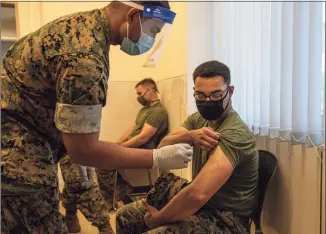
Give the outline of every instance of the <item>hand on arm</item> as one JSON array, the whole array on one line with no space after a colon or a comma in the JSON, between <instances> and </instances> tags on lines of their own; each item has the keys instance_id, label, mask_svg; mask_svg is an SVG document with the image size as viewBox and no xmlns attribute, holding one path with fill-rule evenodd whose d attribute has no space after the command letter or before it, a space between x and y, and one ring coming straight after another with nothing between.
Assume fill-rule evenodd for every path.
<instances>
[{"instance_id":1,"label":"hand on arm","mask_svg":"<svg viewBox=\"0 0 326 234\"><path fill-rule=\"evenodd\" d=\"M183 220L192 215L200 209L227 181L233 172L233 166L223 152L220 147L217 147L211 154L210 158L192 183L183 189L159 212L152 212L153 214L147 215L147 219L145 219L146 224L153 228L166 224Z\"/></svg>"},{"instance_id":2,"label":"hand on arm","mask_svg":"<svg viewBox=\"0 0 326 234\"><path fill-rule=\"evenodd\" d=\"M122 146L131 148L135 148L140 146L144 144L150 140L154 135L157 131L157 128L154 127L146 123L145 123L142 129L141 133L126 141L120 144Z\"/></svg>"},{"instance_id":3,"label":"hand on arm","mask_svg":"<svg viewBox=\"0 0 326 234\"><path fill-rule=\"evenodd\" d=\"M217 146L219 137L219 133L215 132L212 128L207 127L203 127L203 128L195 130L192 130L191 133L193 139L194 145L198 146L203 149L208 151L212 150Z\"/></svg>"},{"instance_id":4,"label":"hand on arm","mask_svg":"<svg viewBox=\"0 0 326 234\"><path fill-rule=\"evenodd\" d=\"M180 143L186 143L192 145L196 145L200 147L205 150L209 151L213 149L217 146L219 137L219 133L215 132L212 128L204 127L200 129L192 130L188 131L188 130L182 127L181 128L165 137L161 142L158 147L159 148L163 146L175 144Z\"/></svg>"},{"instance_id":5,"label":"hand on arm","mask_svg":"<svg viewBox=\"0 0 326 234\"><path fill-rule=\"evenodd\" d=\"M120 144L125 142L129 139L128 138L132 132L135 126L134 124L133 126L128 129L119 140L118 143Z\"/></svg>"}]
</instances>

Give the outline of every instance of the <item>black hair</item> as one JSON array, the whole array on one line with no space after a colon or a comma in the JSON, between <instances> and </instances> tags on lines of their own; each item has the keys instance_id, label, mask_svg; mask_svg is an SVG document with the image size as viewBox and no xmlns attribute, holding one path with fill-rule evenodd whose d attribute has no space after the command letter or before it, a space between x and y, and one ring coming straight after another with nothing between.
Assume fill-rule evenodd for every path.
<instances>
[{"instance_id":1,"label":"black hair","mask_svg":"<svg viewBox=\"0 0 326 234\"><path fill-rule=\"evenodd\" d=\"M131 2L137 3L141 5L145 5L146 4L158 6L165 8L170 9L170 6L168 1L133 1Z\"/></svg>"},{"instance_id":2,"label":"black hair","mask_svg":"<svg viewBox=\"0 0 326 234\"><path fill-rule=\"evenodd\" d=\"M194 82L197 77L208 78L212 78L217 76L221 76L224 78L224 82L229 86L231 82L231 78L230 69L224 64L218 61L212 60L214 61L210 61L203 63L196 68L193 74L193 78Z\"/></svg>"},{"instance_id":3,"label":"black hair","mask_svg":"<svg viewBox=\"0 0 326 234\"><path fill-rule=\"evenodd\" d=\"M137 83L135 87L136 88L141 85L151 85L154 90L158 92L157 86L155 81L151 78L146 78L142 80Z\"/></svg>"},{"instance_id":4,"label":"black hair","mask_svg":"<svg viewBox=\"0 0 326 234\"><path fill-rule=\"evenodd\" d=\"M168 1L130 1L136 3L140 5L150 4L151 5L159 6L165 8L170 9L170 6ZM119 1L116 0L112 1L109 5L110 7L117 8L124 6L128 6L124 4L123 5L123 1Z\"/></svg>"}]
</instances>

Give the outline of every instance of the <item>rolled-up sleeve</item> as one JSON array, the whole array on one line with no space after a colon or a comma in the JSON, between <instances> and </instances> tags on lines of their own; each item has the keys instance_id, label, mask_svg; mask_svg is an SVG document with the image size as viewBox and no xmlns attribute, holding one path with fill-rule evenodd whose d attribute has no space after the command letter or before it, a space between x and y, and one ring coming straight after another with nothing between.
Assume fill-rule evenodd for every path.
<instances>
[{"instance_id":1,"label":"rolled-up sleeve","mask_svg":"<svg viewBox=\"0 0 326 234\"><path fill-rule=\"evenodd\" d=\"M99 132L100 128L101 119L102 105L83 106L79 105L71 105L67 104L57 103L56 106L55 120L56 126L60 131L67 133L83 134L88 133L92 133Z\"/></svg>"},{"instance_id":2,"label":"rolled-up sleeve","mask_svg":"<svg viewBox=\"0 0 326 234\"><path fill-rule=\"evenodd\" d=\"M248 133L240 129L226 129L220 132L219 142L219 145L225 155L229 160L233 167L234 168L235 168L241 163L244 161L248 160L253 155L254 155L256 150L254 138L252 137L251 133Z\"/></svg>"},{"instance_id":3,"label":"rolled-up sleeve","mask_svg":"<svg viewBox=\"0 0 326 234\"><path fill-rule=\"evenodd\" d=\"M57 129L64 133L85 134L99 132L100 130L102 108L105 103L107 87L107 79L108 75L107 70L99 59L95 58L91 55L75 54L73 55L65 55L57 59L53 69L55 73L56 81L56 91L57 97L55 115L54 119Z\"/></svg>"}]
</instances>

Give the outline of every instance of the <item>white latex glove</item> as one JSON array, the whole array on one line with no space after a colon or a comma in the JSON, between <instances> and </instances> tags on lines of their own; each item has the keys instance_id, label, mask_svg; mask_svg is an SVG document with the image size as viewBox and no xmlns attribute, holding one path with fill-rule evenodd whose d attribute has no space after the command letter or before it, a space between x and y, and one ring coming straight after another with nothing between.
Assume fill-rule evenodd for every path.
<instances>
[{"instance_id":1,"label":"white latex glove","mask_svg":"<svg viewBox=\"0 0 326 234\"><path fill-rule=\"evenodd\" d=\"M172 169L176 169L187 168L188 166L188 162L192 161L193 151L193 147L187 144L177 144L173 145L170 145L163 147L159 149L154 149L153 152L153 168Z\"/></svg>"}]
</instances>

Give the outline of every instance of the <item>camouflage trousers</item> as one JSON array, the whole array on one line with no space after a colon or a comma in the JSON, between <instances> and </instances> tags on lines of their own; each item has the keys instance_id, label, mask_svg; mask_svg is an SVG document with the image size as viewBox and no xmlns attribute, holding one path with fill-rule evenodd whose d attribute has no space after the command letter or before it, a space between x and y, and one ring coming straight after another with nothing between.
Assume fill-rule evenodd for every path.
<instances>
[{"instance_id":1,"label":"camouflage trousers","mask_svg":"<svg viewBox=\"0 0 326 234\"><path fill-rule=\"evenodd\" d=\"M98 186L92 179L88 178L84 171L82 166L73 163L68 155L60 160L60 166L62 173L63 179L65 183L63 191L63 198L62 196L63 205L67 211L75 212L78 208L81 212L92 225L99 227L109 222L109 212L108 205L104 199L100 191Z\"/></svg>"},{"instance_id":2,"label":"camouflage trousers","mask_svg":"<svg viewBox=\"0 0 326 234\"><path fill-rule=\"evenodd\" d=\"M170 233L191 234L205 234L209 233L224 234L249 234L249 232L245 226L247 227L246 221L235 217L232 212L222 212L217 210L209 209L205 206L199 210L193 215L184 220L184 221L173 224L164 225L150 231L144 222L144 217L146 210L140 201L126 205L118 211L116 218L117 234L129 234L131 233L136 234L140 233L155 234L166 234ZM146 199L149 204L160 210L178 193L186 186L189 184L187 180L178 177L173 174L163 173L155 183L152 189L148 194Z\"/></svg>"},{"instance_id":3,"label":"camouflage trousers","mask_svg":"<svg viewBox=\"0 0 326 234\"><path fill-rule=\"evenodd\" d=\"M3 175L1 179L2 184L1 191L1 233L4 234L48 234L63 234L67 233L67 230L64 218L59 211L59 196L58 189L56 188L33 184L19 184L14 180L6 178Z\"/></svg>"},{"instance_id":4,"label":"camouflage trousers","mask_svg":"<svg viewBox=\"0 0 326 234\"><path fill-rule=\"evenodd\" d=\"M100 169L96 169L97 176L100 189L102 193L106 200L112 200L114 191L114 186L115 180L116 178L116 190L117 200L121 200L125 194L131 192L131 185L121 177L121 175L116 170ZM117 175L117 178L114 177Z\"/></svg>"}]
</instances>

